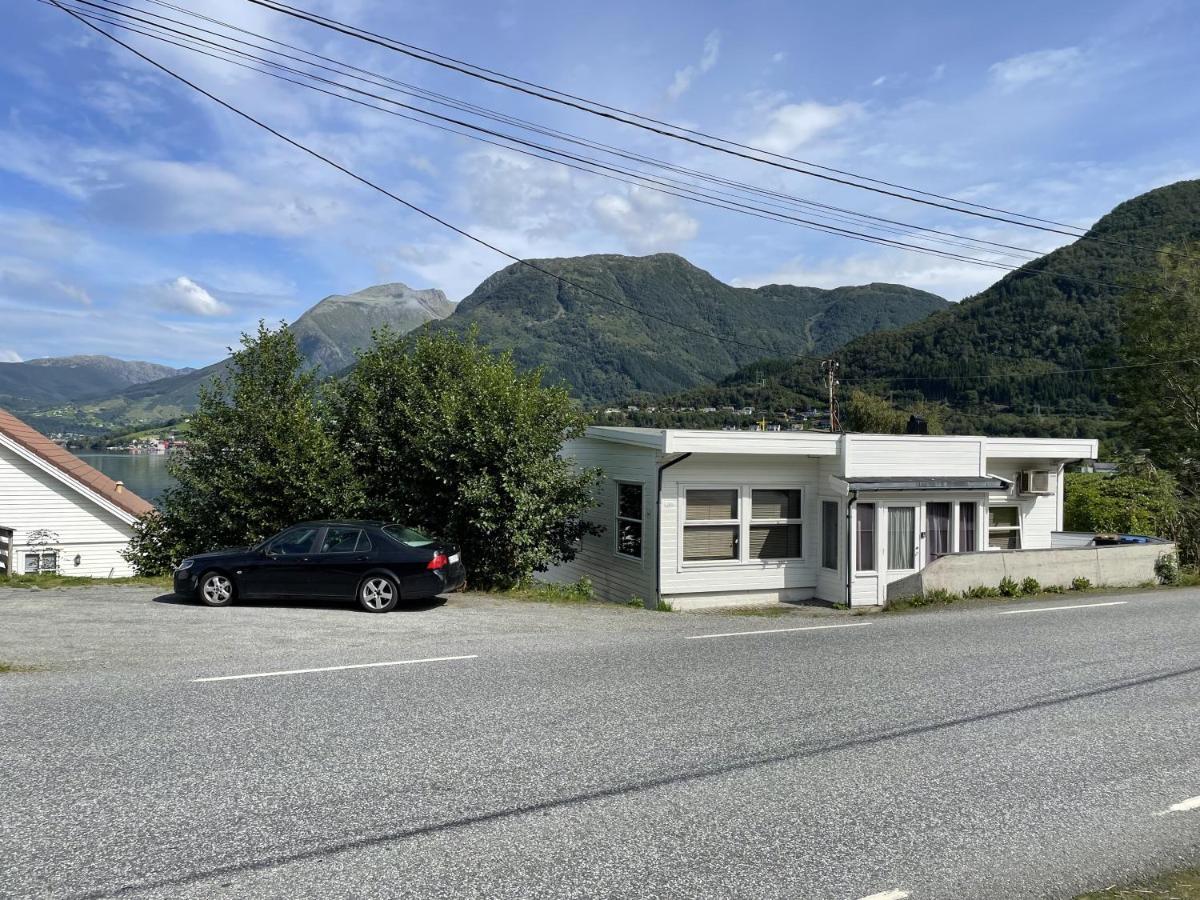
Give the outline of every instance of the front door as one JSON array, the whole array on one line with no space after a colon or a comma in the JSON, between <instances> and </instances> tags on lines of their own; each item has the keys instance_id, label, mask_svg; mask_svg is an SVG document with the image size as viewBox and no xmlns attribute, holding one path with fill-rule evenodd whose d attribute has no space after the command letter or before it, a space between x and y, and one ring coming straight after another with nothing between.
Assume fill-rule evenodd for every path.
<instances>
[{"instance_id":1,"label":"front door","mask_svg":"<svg viewBox=\"0 0 1200 900\"><path fill-rule=\"evenodd\" d=\"M881 601L886 601L886 585L916 573L920 556L918 519L919 509L915 504L885 505L882 526L882 543L883 575L879 583Z\"/></svg>"}]
</instances>

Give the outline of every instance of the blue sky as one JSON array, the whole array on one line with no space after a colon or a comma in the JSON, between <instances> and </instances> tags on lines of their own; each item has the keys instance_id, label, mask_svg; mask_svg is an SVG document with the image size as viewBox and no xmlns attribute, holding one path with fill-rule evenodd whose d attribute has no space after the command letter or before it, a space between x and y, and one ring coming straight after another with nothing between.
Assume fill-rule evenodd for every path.
<instances>
[{"instance_id":1,"label":"blue sky","mask_svg":"<svg viewBox=\"0 0 1200 900\"><path fill-rule=\"evenodd\" d=\"M1200 54L1200 11L1190 2L908 3L521 2L457 3L310 0L304 5L419 45L598 100L831 166L1084 226L1122 200L1158 185L1200 175ZM322 297L388 281L440 288L457 301L506 260L449 233L236 119L36 0L10 0L0 43L0 219L6 239L0 253L0 361L89 352L193 366L213 361L259 318L291 320ZM679 252L724 280L746 285L780 282L826 286L891 280L959 299L995 281L995 271L836 238L707 208L490 148L134 37L139 46L221 95L396 192L523 257L547 257L599 252ZM513 94L286 18L240 0L177 0L192 9L432 89L686 165L842 206L1046 250L1063 239L926 209L714 154Z\"/></svg>"}]
</instances>

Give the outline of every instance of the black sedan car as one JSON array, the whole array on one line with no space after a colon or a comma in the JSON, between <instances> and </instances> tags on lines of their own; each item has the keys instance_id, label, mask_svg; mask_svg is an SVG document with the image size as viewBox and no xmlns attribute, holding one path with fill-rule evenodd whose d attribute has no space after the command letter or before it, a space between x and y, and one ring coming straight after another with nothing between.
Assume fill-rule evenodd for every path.
<instances>
[{"instance_id":1,"label":"black sedan car","mask_svg":"<svg viewBox=\"0 0 1200 900\"><path fill-rule=\"evenodd\" d=\"M256 546L195 555L182 560L174 573L175 593L192 597L211 607L227 606L238 598L340 599L356 600L365 611L378 613L390 611L402 600L426 599L461 587L465 582L466 572L459 551L405 526L374 521L324 521L296 524Z\"/></svg>"}]
</instances>

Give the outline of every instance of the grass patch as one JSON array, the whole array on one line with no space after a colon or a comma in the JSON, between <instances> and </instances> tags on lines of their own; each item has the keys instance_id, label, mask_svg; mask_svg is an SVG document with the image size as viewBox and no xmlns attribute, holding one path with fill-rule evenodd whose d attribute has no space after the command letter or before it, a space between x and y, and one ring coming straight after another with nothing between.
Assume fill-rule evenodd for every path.
<instances>
[{"instance_id":1,"label":"grass patch","mask_svg":"<svg viewBox=\"0 0 1200 900\"><path fill-rule=\"evenodd\" d=\"M522 601L558 604L572 604L585 603L594 600L593 586L589 579L582 578L577 582L570 584L555 584L531 580L523 582L511 588L490 592L499 596Z\"/></svg>"},{"instance_id":2,"label":"grass patch","mask_svg":"<svg viewBox=\"0 0 1200 900\"><path fill-rule=\"evenodd\" d=\"M1075 900L1146 900L1200 900L1200 869L1190 869L1166 875L1147 881L1124 886L1115 886L1079 895Z\"/></svg>"},{"instance_id":3,"label":"grass patch","mask_svg":"<svg viewBox=\"0 0 1200 900\"><path fill-rule=\"evenodd\" d=\"M164 589L171 589L173 585L171 576L143 577L139 576L112 578L77 577L58 574L38 574L34 575L13 575L0 578L0 586L21 589L44 589L70 587L125 585L148 586Z\"/></svg>"},{"instance_id":4,"label":"grass patch","mask_svg":"<svg viewBox=\"0 0 1200 900\"><path fill-rule=\"evenodd\" d=\"M755 617L768 617L766 618L785 616L793 614L794 610L788 607L738 607L726 609L713 610L714 613L732 616Z\"/></svg>"},{"instance_id":5,"label":"grass patch","mask_svg":"<svg viewBox=\"0 0 1200 900\"><path fill-rule=\"evenodd\" d=\"M41 671L41 667L33 665L15 663L6 661L0 660L0 675L9 674L23 674Z\"/></svg>"}]
</instances>

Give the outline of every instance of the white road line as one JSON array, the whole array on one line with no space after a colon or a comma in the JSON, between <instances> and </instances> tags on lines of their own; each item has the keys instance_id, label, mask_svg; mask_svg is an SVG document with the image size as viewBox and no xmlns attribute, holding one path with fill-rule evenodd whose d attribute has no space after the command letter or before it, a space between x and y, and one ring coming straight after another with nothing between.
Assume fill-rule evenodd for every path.
<instances>
[{"instance_id":1,"label":"white road line","mask_svg":"<svg viewBox=\"0 0 1200 900\"><path fill-rule=\"evenodd\" d=\"M904 900L910 896L909 892L897 889L896 889L873 894L866 897L860 898L860 900Z\"/></svg>"},{"instance_id":2,"label":"white road line","mask_svg":"<svg viewBox=\"0 0 1200 900\"><path fill-rule=\"evenodd\" d=\"M1200 796L1196 796L1175 804L1162 811L1155 813L1156 816L1162 816L1174 813L1191 811L1200 809Z\"/></svg>"},{"instance_id":3,"label":"white road line","mask_svg":"<svg viewBox=\"0 0 1200 900\"><path fill-rule=\"evenodd\" d=\"M1129 601L1108 601L1110 602L1091 603L1027 609L1020 609L1004 611L999 613L1001 615L1009 615L1030 613L1047 612L1076 609L1124 605Z\"/></svg>"},{"instance_id":4,"label":"white road line","mask_svg":"<svg viewBox=\"0 0 1200 900\"><path fill-rule=\"evenodd\" d=\"M368 668L399 666L406 665L471 659L478 658L477 654L470 655L442 657L335 666L234 675L196 678L191 680L195 683L223 681L271 677Z\"/></svg>"},{"instance_id":5,"label":"white road line","mask_svg":"<svg viewBox=\"0 0 1200 900\"><path fill-rule=\"evenodd\" d=\"M683 639L692 640L763 634L846 628L861 627L873 624L868 622L831 625L796 627L745 631L687 636Z\"/></svg>"}]
</instances>

